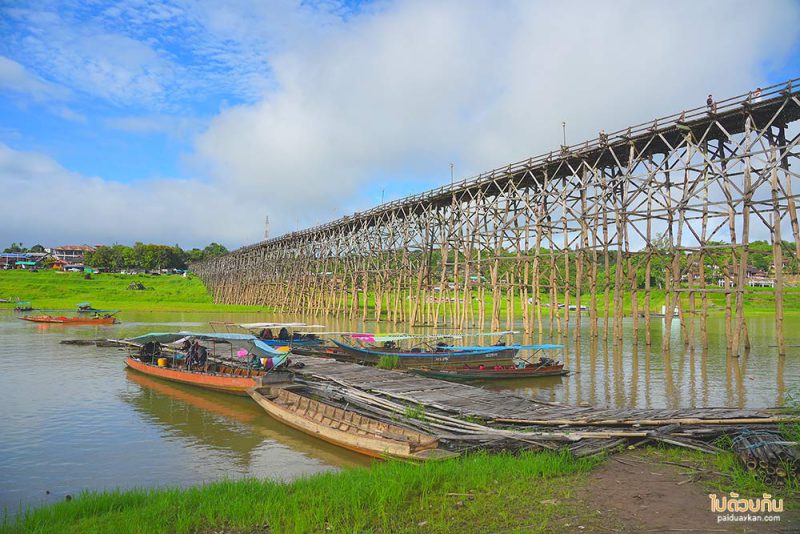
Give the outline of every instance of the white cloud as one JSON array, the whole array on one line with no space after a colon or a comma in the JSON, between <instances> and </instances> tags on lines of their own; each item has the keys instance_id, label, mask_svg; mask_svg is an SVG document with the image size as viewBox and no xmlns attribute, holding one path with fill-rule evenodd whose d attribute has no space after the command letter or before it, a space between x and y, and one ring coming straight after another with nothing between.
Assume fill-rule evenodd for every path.
<instances>
[{"instance_id":1,"label":"white cloud","mask_svg":"<svg viewBox=\"0 0 800 534\"><path fill-rule=\"evenodd\" d=\"M715 2L676 2L668 4L627 1L611 5L593 2L538 3L528 2L438 2L408 1L328 26L323 38L314 36L271 59L277 87L256 104L236 106L223 111L196 142L198 165L209 164L219 182L235 190L246 190L263 198L279 231L291 230L297 217L306 225L317 221L310 214L359 209L372 203L383 176L407 176L407 189L419 189L422 183L446 183L451 160L461 177L555 149L561 142L561 120L567 121L568 142L595 137L600 129L609 131L702 104L707 94L732 95L763 83L761 66L765 58L781 57L798 37L798 5L790 2L766 3L755 9L744 1L722 8Z\"/></svg>"},{"instance_id":2,"label":"white cloud","mask_svg":"<svg viewBox=\"0 0 800 534\"><path fill-rule=\"evenodd\" d=\"M134 116L107 118L104 122L108 127L127 132L145 135L154 133L167 135L174 138L182 139L187 138L197 133L207 125L207 121L193 117L188 117L161 115L151 116Z\"/></svg>"},{"instance_id":3,"label":"white cloud","mask_svg":"<svg viewBox=\"0 0 800 534\"><path fill-rule=\"evenodd\" d=\"M65 106L50 106L50 112L64 119L78 123L85 124L89 121L86 116L71 109Z\"/></svg>"},{"instance_id":4,"label":"white cloud","mask_svg":"<svg viewBox=\"0 0 800 534\"><path fill-rule=\"evenodd\" d=\"M51 100L60 100L66 98L68 91L63 88L42 80L30 72L17 62L4 56L0 56L0 89L4 89L19 93L23 93L29 96L36 101Z\"/></svg>"},{"instance_id":5,"label":"white cloud","mask_svg":"<svg viewBox=\"0 0 800 534\"><path fill-rule=\"evenodd\" d=\"M46 73L49 78L77 92L102 98L117 104L157 103L164 100L164 86L179 74L180 68L143 39L131 38L119 32L119 28L106 28L89 19L82 20L72 16L67 3L60 10L45 3L35 8L7 8L2 11L9 21L14 21L14 30L7 37L20 61L27 65L35 65L37 71Z\"/></svg>"},{"instance_id":6,"label":"white cloud","mask_svg":"<svg viewBox=\"0 0 800 534\"><path fill-rule=\"evenodd\" d=\"M115 242L130 243L141 240L172 244L177 242L184 246L204 245L211 241L236 243L243 239L258 240L264 214L215 186L186 180L167 179L151 180L128 185L82 175L67 170L51 159L39 153L18 151L0 143L0 211L3 215L3 223L0 227L0 243L49 241L51 245L67 242L111 243ZM242 226L253 229L244 237Z\"/></svg>"},{"instance_id":7,"label":"white cloud","mask_svg":"<svg viewBox=\"0 0 800 534\"><path fill-rule=\"evenodd\" d=\"M218 239L232 246L259 239L264 215L270 214L274 234L325 221L373 205L382 187L394 193L418 191L449 181L449 163L455 162L457 179L558 148L561 141L561 120L566 120L569 143L595 137L600 128L610 131L702 104L709 91L722 98L764 83L764 65L779 63L799 36L800 6L787 0L753 5L742 1L721 7L715 2L561 2L386 2L351 13L340 3L285 2L185 0L157 3L130 1L118 3L81 24L54 11L16 10L10 15L27 29L14 42L38 72L77 93L100 97L131 113L103 122L106 127L145 134L165 133L182 139L201 128L186 102L214 93L250 103L225 107L196 140L188 162L205 181L151 180L126 185L72 173L41 154L18 152L0 145L0 184L5 192L0 207L12 216L2 226L6 241L24 239L26 231L48 236L57 229L66 241L160 240L199 244ZM31 206L32 213L6 209L10 204ZM56 225L64 213L71 225ZM7 65L7 78L20 75ZM29 73L25 82L42 80Z\"/></svg>"}]
</instances>

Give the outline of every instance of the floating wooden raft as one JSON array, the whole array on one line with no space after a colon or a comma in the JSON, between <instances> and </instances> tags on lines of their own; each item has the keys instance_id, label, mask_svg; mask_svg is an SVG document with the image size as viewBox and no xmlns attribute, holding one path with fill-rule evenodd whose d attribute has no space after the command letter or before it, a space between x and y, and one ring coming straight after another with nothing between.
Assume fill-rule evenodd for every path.
<instances>
[{"instance_id":1,"label":"floating wooden raft","mask_svg":"<svg viewBox=\"0 0 800 534\"><path fill-rule=\"evenodd\" d=\"M646 409L607 409L595 407L573 406L526 398L510 393L411 375L403 372L386 370L311 356L292 356L293 362L302 363L304 367L296 370L297 374L310 379L327 381L405 403L410 403L446 413L464 417L476 417L488 422L530 426L660 426L672 423L687 425L727 425L775 423L787 419L769 410L748 410L728 408Z\"/></svg>"}]
</instances>

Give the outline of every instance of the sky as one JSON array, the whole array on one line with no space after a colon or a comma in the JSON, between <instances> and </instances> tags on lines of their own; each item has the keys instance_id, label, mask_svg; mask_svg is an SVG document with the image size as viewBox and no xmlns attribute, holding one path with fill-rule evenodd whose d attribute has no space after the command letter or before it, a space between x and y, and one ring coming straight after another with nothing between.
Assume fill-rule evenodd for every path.
<instances>
[{"instance_id":1,"label":"sky","mask_svg":"<svg viewBox=\"0 0 800 534\"><path fill-rule=\"evenodd\" d=\"M723 98L800 76L800 1L625 1L431 1L131 0L108 2L97 0L0 1L0 244L131 244L137 241L201 247L215 240L233 248L263 239L265 217L269 217L271 237L318 224L391 200L448 184L452 162L456 180L559 148L564 120L569 144L703 104L709 92Z\"/></svg>"}]
</instances>

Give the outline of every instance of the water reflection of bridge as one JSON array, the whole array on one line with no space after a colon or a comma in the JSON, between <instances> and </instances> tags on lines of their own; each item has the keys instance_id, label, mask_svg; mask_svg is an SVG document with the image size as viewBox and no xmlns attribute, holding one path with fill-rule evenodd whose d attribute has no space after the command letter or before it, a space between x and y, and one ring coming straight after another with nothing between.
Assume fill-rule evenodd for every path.
<instances>
[{"instance_id":1,"label":"water reflection of bridge","mask_svg":"<svg viewBox=\"0 0 800 534\"><path fill-rule=\"evenodd\" d=\"M639 311L642 307L645 343L650 344L651 299L661 298L653 279L664 288L667 309L677 307L685 343L696 340L694 317L699 317L699 339L704 339L711 296L723 294L729 353L749 346L744 302L751 241L768 238L773 245L769 253L775 269L775 311L779 353L783 355L783 255L800 254L800 231L796 207L800 177L791 167L798 157L798 136L789 132L789 126L800 118L799 78L785 84L765 89L757 98L749 93L618 131L480 174L474 178L401 199L319 226L242 248L228 255L193 266L219 302L276 305L281 311L328 315L463 328L491 321L493 329L521 317L525 331L563 335L589 317L591 337L620 338L623 312L631 307L635 333L640 331ZM588 311L569 309L576 300L588 305ZM781 246L783 236L796 242L791 249ZM716 286L719 277L729 281L723 288Z\"/></svg>"}]
</instances>

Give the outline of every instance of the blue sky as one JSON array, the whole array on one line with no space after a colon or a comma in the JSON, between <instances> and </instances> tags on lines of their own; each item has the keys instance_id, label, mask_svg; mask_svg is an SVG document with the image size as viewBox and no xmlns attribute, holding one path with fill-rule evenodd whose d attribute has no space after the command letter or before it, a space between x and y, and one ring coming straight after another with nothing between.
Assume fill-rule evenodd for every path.
<instances>
[{"instance_id":1,"label":"blue sky","mask_svg":"<svg viewBox=\"0 0 800 534\"><path fill-rule=\"evenodd\" d=\"M139 240L195 246L218 240L232 247L261 239L264 215L271 217L273 234L323 222L376 204L384 191L386 201L449 182L451 161L459 179L558 147L561 121L566 119L571 142L701 104L709 92L723 97L800 76L800 5L795 1L733 2L724 10L715 2L562 2L335 2L170 0L4 2L0 3L0 206L6 222L0 226L0 243L129 243Z\"/></svg>"}]
</instances>

